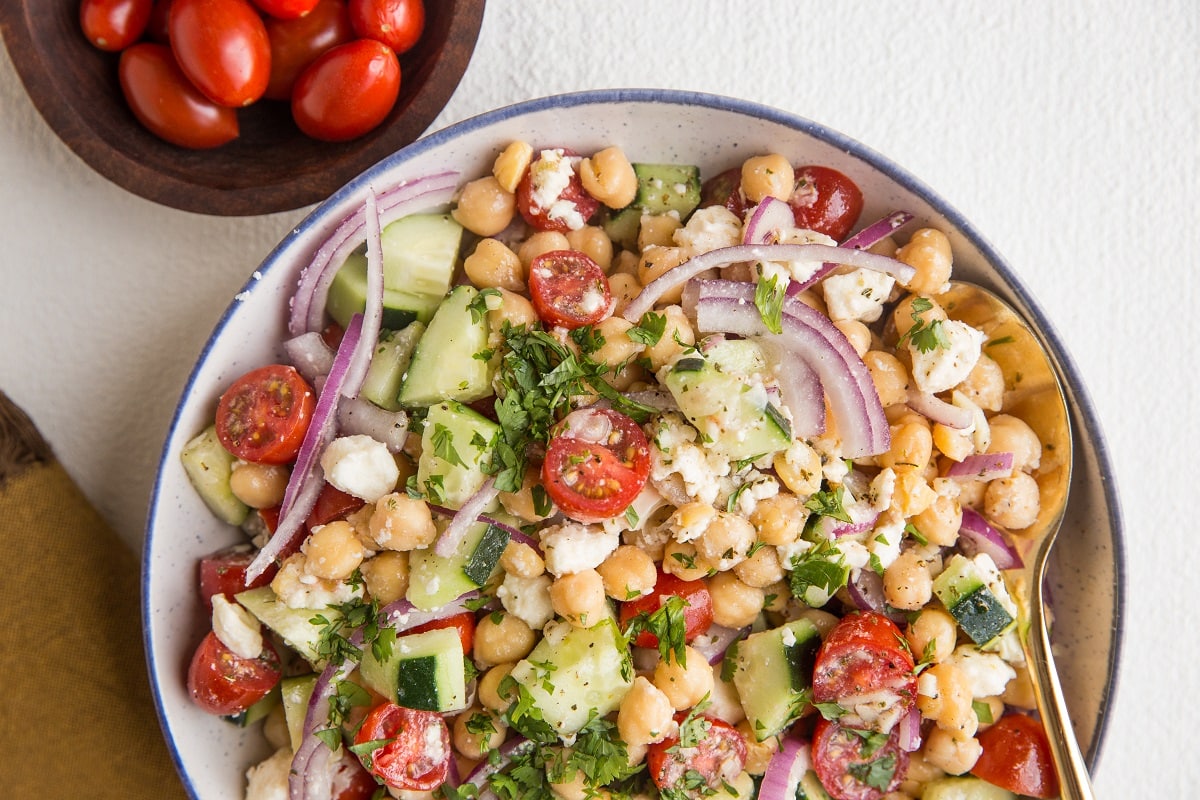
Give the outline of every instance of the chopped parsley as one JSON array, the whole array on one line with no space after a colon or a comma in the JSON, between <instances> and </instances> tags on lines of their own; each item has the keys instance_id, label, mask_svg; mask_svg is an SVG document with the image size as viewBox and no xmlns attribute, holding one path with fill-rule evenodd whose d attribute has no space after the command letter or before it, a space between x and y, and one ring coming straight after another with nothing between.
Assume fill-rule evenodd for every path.
<instances>
[{"instance_id":1,"label":"chopped parsley","mask_svg":"<svg viewBox=\"0 0 1200 800\"><path fill-rule=\"evenodd\" d=\"M794 597L813 607L824 606L836 592L846 584L849 572L842 553L831 543L826 540L822 540L806 551L793 559L789 581L789 586Z\"/></svg>"},{"instance_id":2,"label":"chopped parsley","mask_svg":"<svg viewBox=\"0 0 1200 800\"><path fill-rule=\"evenodd\" d=\"M666 598L658 609L650 613L644 611L639 613L630 620L625 636L628 641L634 641L643 630L655 636L660 654L664 660L671 660L682 666L686 666L686 623L684 609L689 605L681 596L671 596Z\"/></svg>"},{"instance_id":3,"label":"chopped parsley","mask_svg":"<svg viewBox=\"0 0 1200 800\"><path fill-rule=\"evenodd\" d=\"M466 467L467 465L454 447L453 440L453 432L446 426L440 423L435 423L432 438L435 456L452 465Z\"/></svg>"},{"instance_id":4,"label":"chopped parsley","mask_svg":"<svg viewBox=\"0 0 1200 800\"><path fill-rule=\"evenodd\" d=\"M647 311L641 318L638 325L630 329L626 333L627 337L631 340L649 347L656 345L661 339L666 330L666 315Z\"/></svg>"},{"instance_id":5,"label":"chopped parsley","mask_svg":"<svg viewBox=\"0 0 1200 800\"><path fill-rule=\"evenodd\" d=\"M945 332L942 320L937 319L927 323L922 314L933 308L932 300L922 297L918 297L913 299L911 316L913 320L913 324L909 329L897 342L897 348L907 341L920 352L927 353L939 348L949 348L950 344Z\"/></svg>"},{"instance_id":6,"label":"chopped parsley","mask_svg":"<svg viewBox=\"0 0 1200 800\"><path fill-rule=\"evenodd\" d=\"M895 774L897 763L897 756L890 752L868 762L848 764L847 769L848 774L859 782L883 792L888 791Z\"/></svg>"},{"instance_id":7,"label":"chopped parsley","mask_svg":"<svg viewBox=\"0 0 1200 800\"><path fill-rule=\"evenodd\" d=\"M492 297L498 298L502 297L500 291L495 288L489 287L480 290L471 300L467 305L473 323L478 323L483 320L487 313L491 308L489 301Z\"/></svg>"},{"instance_id":8,"label":"chopped parsley","mask_svg":"<svg viewBox=\"0 0 1200 800\"><path fill-rule=\"evenodd\" d=\"M773 333L782 333L782 319L783 305L786 298L787 282L781 284L776 275L768 277L760 277L756 285L754 302L766 327Z\"/></svg>"},{"instance_id":9,"label":"chopped parsley","mask_svg":"<svg viewBox=\"0 0 1200 800\"><path fill-rule=\"evenodd\" d=\"M810 497L804 504L805 508L817 515L830 517L849 524L853 521L844 507L844 487L838 486L834 489L822 489Z\"/></svg>"}]
</instances>

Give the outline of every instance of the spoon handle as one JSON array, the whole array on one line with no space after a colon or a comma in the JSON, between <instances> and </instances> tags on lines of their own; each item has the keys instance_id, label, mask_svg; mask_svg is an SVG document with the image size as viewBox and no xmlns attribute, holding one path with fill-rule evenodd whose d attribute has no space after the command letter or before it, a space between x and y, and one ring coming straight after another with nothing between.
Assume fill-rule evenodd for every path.
<instances>
[{"instance_id":1,"label":"spoon handle","mask_svg":"<svg viewBox=\"0 0 1200 800\"><path fill-rule=\"evenodd\" d=\"M1062 800L1095 800L1086 764L1078 745L1069 717L1050 646L1049 632L1046 626L1041 583L1042 577L1039 573L1033 596L1033 608L1028 635L1026 653L1030 663L1030 675L1040 714L1047 732L1052 756L1059 779Z\"/></svg>"}]
</instances>

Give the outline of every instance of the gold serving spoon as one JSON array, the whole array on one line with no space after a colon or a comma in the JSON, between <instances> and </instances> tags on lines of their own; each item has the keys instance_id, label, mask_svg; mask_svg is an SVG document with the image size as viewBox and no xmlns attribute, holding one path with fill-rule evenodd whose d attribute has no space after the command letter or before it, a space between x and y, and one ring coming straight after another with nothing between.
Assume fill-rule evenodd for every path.
<instances>
[{"instance_id":1,"label":"gold serving spoon","mask_svg":"<svg viewBox=\"0 0 1200 800\"><path fill-rule=\"evenodd\" d=\"M1058 373L1040 340L1014 310L992 293L972 284L953 282L949 290L936 298L950 317L967 323L985 332L985 352L1000 364L1006 383L1003 412L1019 417L1032 427L1044 445L1040 467L1035 475L1039 486L1040 512L1034 524L1013 534L1025 566L1005 572L1006 582L1019 610L1018 628L1038 708L1046 731L1059 780L1062 800L1094 800L1087 769L1071 725L1051 650L1044 593L1044 580L1049 554L1064 518L1071 475L1072 437L1069 416Z\"/></svg>"}]
</instances>

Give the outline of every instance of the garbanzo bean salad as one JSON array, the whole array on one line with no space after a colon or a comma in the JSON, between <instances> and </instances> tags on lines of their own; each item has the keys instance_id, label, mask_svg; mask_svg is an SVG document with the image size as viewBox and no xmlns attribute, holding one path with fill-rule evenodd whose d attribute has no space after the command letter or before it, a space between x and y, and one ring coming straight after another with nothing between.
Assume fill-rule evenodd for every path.
<instances>
[{"instance_id":1,"label":"garbanzo bean salad","mask_svg":"<svg viewBox=\"0 0 1200 800\"><path fill-rule=\"evenodd\" d=\"M1001 573L1020 564L1019 533L1037 518L1044 442L1004 404L1014 381L989 354L1006 344L953 317L950 241L942 230L915 226L905 210L862 225L860 189L842 172L765 152L712 176L693 165L635 163L617 146L586 155L515 141L498 154L489 176L433 175L368 197L312 258L290 303L286 360L247 372L222 395L213 423L182 452L185 467L213 512L245 530L250 541L203 559L200 584L213 624L190 665L187 685L198 706L241 725L259 724L276 754L248 771L246 800L273 798L795 798L848 800L1049 797L1058 793L1017 636L1018 611Z\"/></svg>"}]
</instances>

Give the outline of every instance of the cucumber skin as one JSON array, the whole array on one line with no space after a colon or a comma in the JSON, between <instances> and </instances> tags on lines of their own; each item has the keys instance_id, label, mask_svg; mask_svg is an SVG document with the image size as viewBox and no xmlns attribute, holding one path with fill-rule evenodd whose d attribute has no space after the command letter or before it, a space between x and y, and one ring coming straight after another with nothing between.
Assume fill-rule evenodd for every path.
<instances>
[{"instance_id":1,"label":"cucumber skin","mask_svg":"<svg viewBox=\"0 0 1200 800\"><path fill-rule=\"evenodd\" d=\"M408 408L428 407L449 400L468 402L486 397L491 391L493 368L489 363L474 357L487 349L489 332L486 316L475 320L469 307L479 293L472 286L462 285L455 287L434 313L425 333L418 342L398 399L401 405Z\"/></svg>"},{"instance_id":2,"label":"cucumber skin","mask_svg":"<svg viewBox=\"0 0 1200 800\"><path fill-rule=\"evenodd\" d=\"M230 478L236 457L224 449L216 435L215 425L211 425L185 445L180 455L184 469L195 489L207 506L220 520L239 527L249 515L249 507L234 496L230 487Z\"/></svg>"}]
</instances>

